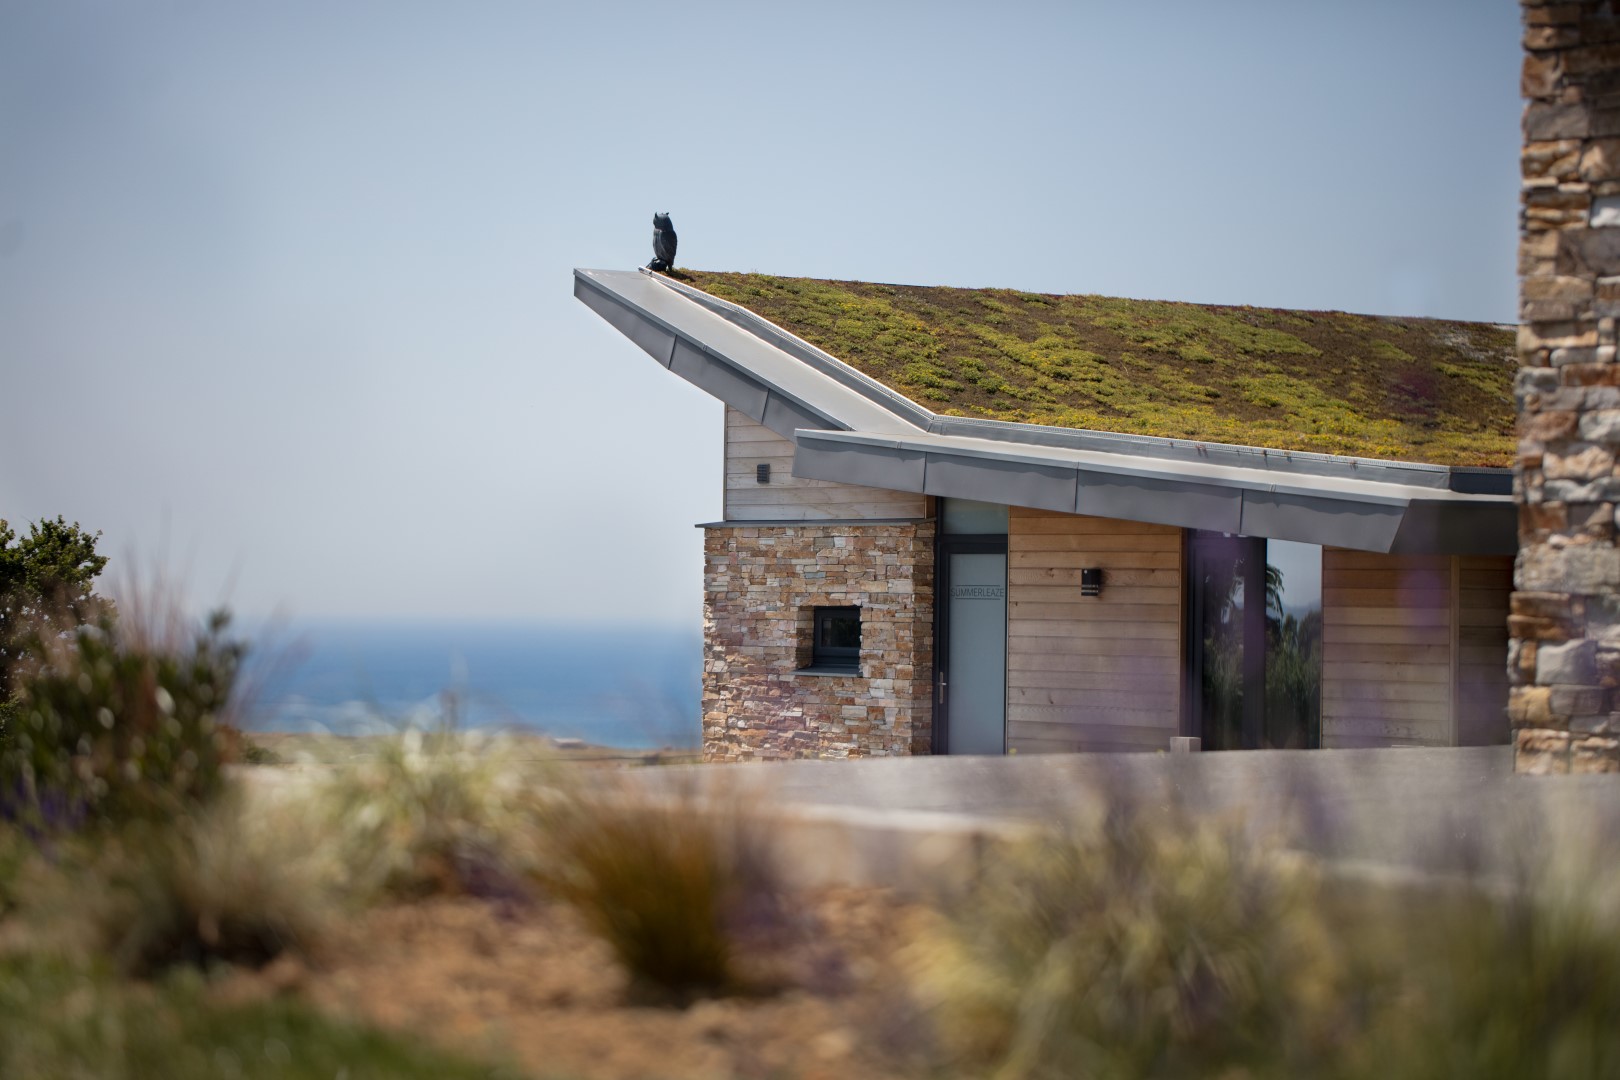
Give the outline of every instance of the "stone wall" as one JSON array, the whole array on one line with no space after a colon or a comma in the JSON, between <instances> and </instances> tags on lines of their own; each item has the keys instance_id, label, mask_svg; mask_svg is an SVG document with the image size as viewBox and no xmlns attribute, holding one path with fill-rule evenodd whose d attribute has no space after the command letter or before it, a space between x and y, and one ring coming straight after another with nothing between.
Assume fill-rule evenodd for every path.
<instances>
[{"instance_id":1,"label":"stone wall","mask_svg":"<svg viewBox=\"0 0 1620 1080\"><path fill-rule=\"evenodd\" d=\"M722 525L708 527L705 542L705 648L702 719L704 758L713 761L814 757L835 758L930 753L933 643L933 522L893 524ZM813 608L848 605L861 607L861 668L859 676L794 674L809 663Z\"/></svg>"},{"instance_id":2,"label":"stone wall","mask_svg":"<svg viewBox=\"0 0 1620 1080\"><path fill-rule=\"evenodd\" d=\"M1514 725L1517 769L1530 772L1620 771L1620 582L1620 552L1615 543L1617 505L1620 501L1620 365L1616 359L1616 320L1620 315L1620 16L1609 1L1564 3L1523 0L1526 50L1521 89L1528 102L1523 116L1519 410L1520 543L1509 624L1510 719Z\"/></svg>"}]
</instances>

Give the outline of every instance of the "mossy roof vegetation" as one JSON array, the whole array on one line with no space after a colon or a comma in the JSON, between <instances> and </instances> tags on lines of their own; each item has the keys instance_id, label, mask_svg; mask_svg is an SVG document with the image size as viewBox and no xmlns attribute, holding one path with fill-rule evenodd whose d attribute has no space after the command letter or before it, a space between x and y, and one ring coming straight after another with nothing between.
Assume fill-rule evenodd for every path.
<instances>
[{"instance_id":1,"label":"mossy roof vegetation","mask_svg":"<svg viewBox=\"0 0 1620 1080\"><path fill-rule=\"evenodd\" d=\"M1448 465L1508 466L1515 450L1512 382L1517 366L1514 329L1493 324L978 289L908 286L682 270L671 276L750 310L941 414Z\"/></svg>"}]
</instances>

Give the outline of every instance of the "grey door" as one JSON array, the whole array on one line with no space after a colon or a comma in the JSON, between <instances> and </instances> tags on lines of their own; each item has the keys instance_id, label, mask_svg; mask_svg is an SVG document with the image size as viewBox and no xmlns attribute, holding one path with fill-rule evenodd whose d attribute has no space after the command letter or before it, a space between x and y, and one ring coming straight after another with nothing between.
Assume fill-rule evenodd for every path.
<instances>
[{"instance_id":1,"label":"grey door","mask_svg":"<svg viewBox=\"0 0 1620 1080\"><path fill-rule=\"evenodd\" d=\"M1006 551L956 551L947 543L944 552L946 594L943 625L943 662L938 693L946 731L945 746L949 754L1004 754L1006 749L1006 692L1007 558Z\"/></svg>"}]
</instances>

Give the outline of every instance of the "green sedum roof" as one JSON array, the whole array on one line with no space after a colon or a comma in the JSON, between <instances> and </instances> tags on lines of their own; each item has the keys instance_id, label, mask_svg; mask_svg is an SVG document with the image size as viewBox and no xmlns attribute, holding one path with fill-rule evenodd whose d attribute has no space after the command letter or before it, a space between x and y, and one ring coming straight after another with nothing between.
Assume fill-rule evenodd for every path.
<instances>
[{"instance_id":1,"label":"green sedum roof","mask_svg":"<svg viewBox=\"0 0 1620 1080\"><path fill-rule=\"evenodd\" d=\"M737 303L941 414L1449 465L1510 466L1515 448L1512 384L1517 365L1514 329L1492 324L974 289L905 286L683 270L670 275L716 296Z\"/></svg>"}]
</instances>

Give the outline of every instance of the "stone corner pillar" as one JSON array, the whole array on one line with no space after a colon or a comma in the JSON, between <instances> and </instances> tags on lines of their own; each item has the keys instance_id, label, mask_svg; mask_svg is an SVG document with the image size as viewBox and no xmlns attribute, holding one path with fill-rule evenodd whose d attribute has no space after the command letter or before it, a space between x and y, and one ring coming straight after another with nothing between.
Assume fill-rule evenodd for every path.
<instances>
[{"instance_id":1,"label":"stone corner pillar","mask_svg":"<svg viewBox=\"0 0 1620 1080\"><path fill-rule=\"evenodd\" d=\"M1522 0L1525 32L1521 90L1524 97L1521 203L1519 369L1516 390L1520 439L1515 483L1521 535L1509 621L1509 717L1514 729L1515 770L1529 773L1620 772L1620 699L1620 549L1616 545L1616 508L1620 501L1620 363L1615 359L1620 312L1620 12L1607 0Z\"/></svg>"}]
</instances>

